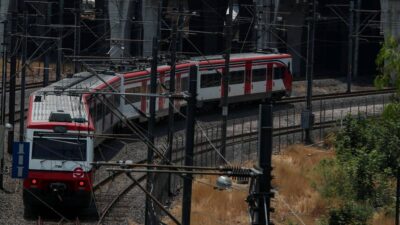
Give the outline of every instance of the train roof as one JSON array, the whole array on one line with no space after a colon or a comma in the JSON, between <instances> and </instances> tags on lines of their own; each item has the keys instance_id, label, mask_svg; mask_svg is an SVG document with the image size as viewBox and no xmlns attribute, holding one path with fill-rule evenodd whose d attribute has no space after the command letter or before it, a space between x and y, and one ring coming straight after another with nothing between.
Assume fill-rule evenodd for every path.
<instances>
[{"instance_id":1,"label":"train roof","mask_svg":"<svg viewBox=\"0 0 400 225\"><path fill-rule=\"evenodd\" d=\"M28 127L35 124L54 122L58 122L51 119L52 114L69 114L72 120L73 121L80 120L81 126L88 126L89 117L87 109L85 106L85 99L80 96L73 95L68 91L92 91L103 88L107 86L101 79L108 83L112 83L113 78L118 81L119 77L114 75L108 75L104 74L94 75L88 72L76 73L73 77L63 79L48 86L38 90L32 93L30 101L30 109L28 117Z\"/></svg>"},{"instance_id":2,"label":"train roof","mask_svg":"<svg viewBox=\"0 0 400 225\"><path fill-rule=\"evenodd\" d=\"M230 55L231 60L232 59L248 58L267 57L265 56L274 57L280 57L289 56L288 54L280 53L265 53L259 52L261 53L234 53ZM209 56L200 56L192 57L191 60L196 61L218 60L223 60L225 56L221 55L211 55Z\"/></svg>"}]
</instances>

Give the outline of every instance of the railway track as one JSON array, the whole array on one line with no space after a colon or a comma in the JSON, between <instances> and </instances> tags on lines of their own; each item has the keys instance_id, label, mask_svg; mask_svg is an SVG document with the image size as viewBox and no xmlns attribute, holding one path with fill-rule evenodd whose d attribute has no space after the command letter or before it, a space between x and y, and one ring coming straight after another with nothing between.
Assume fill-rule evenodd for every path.
<instances>
[{"instance_id":1,"label":"railway track","mask_svg":"<svg viewBox=\"0 0 400 225\"><path fill-rule=\"evenodd\" d=\"M131 190L136 187L136 183L132 182L119 191L109 202L109 203L102 208L99 214L99 219L97 224L102 224L107 216L112 210L115 205ZM258 137L258 131L243 134L235 135L227 138L227 146L229 146L245 142L257 141ZM119 172L120 173L115 173L105 178L94 185L93 190L96 191L107 184L108 184L118 177L120 177L125 173ZM276 129L273 136L276 136L290 134L301 132L303 130L298 126L290 126L292 127ZM195 148L200 148L204 150L199 151L195 151L195 156L197 155L206 154L215 150L215 149L209 146L209 141L204 141L206 142L197 143ZM335 124L338 121L329 121L321 123L315 125L315 128L328 128ZM142 182L146 179L146 175L142 175L137 178L138 182ZM184 160L183 155L182 157L175 159L174 163ZM212 140L214 145L222 140L221 139ZM146 160L142 160L138 162L138 164L142 164L146 162ZM182 148L174 150L177 152L185 150ZM204 149L202 148L207 147Z\"/></svg>"},{"instance_id":2,"label":"railway track","mask_svg":"<svg viewBox=\"0 0 400 225\"><path fill-rule=\"evenodd\" d=\"M44 225L46 224L42 217L40 216L39 215L36 223L38 225ZM71 223L71 222L75 225L81 225L81 223L78 216L77 218L76 216L75 220L69 222ZM63 220L65 219L63 217L61 220L56 223L60 225L61 225L65 222L67 222Z\"/></svg>"},{"instance_id":3,"label":"railway track","mask_svg":"<svg viewBox=\"0 0 400 225\"><path fill-rule=\"evenodd\" d=\"M104 206L99 213L99 219L97 223L98 225L103 224L103 223L108 215L112 213L112 210L123 197L130 191L137 186L137 183L130 181L132 182L125 186L117 193L117 195L112 198L109 202L109 203ZM147 175L145 173L144 175L139 175L138 177L134 178L140 183L146 180ZM111 218L116 217L111 215ZM124 173L120 173L121 176ZM121 206L124 207L126 206Z\"/></svg>"},{"instance_id":4,"label":"railway track","mask_svg":"<svg viewBox=\"0 0 400 225\"><path fill-rule=\"evenodd\" d=\"M99 209L99 219L97 224L103 224L107 217L112 213L113 209L131 190L137 186L137 183L131 181L127 178L121 178L125 174L121 172L119 173L115 173L97 182L93 187L93 192L98 192L103 187L118 178L125 179L125 184L110 200L104 200L105 204ZM337 98L345 98L372 95L395 93L394 89L387 89L385 90L361 91L360 92L331 94L317 95L313 96L313 100L321 100ZM241 143L246 142L256 141L258 137L258 131L253 131L249 133L234 135L227 138L227 146L230 146ZM298 125L294 126L279 128L274 130L274 136L278 136L283 135L297 133L301 132L302 130ZM214 148L209 145L209 141L205 141L196 144L195 148L200 148L202 151L195 151L195 155L205 154L215 150ZM296 97L284 99L278 102L279 104L305 102L305 96L301 97ZM338 122L335 120L315 124L314 128L328 128ZM139 183L146 180L146 175L141 175L136 178ZM221 141L221 137L216 139L212 139L213 144L217 146ZM37 224L43 224L43 220L39 217ZM177 162L184 159L183 157L173 160ZM142 160L136 163L142 164L146 162L146 160ZM173 151L183 151L183 147ZM75 224L80 224L78 218ZM19 115L19 110L15 113ZM20 119L17 117L16 122ZM131 182L126 182L127 179Z\"/></svg>"},{"instance_id":5,"label":"railway track","mask_svg":"<svg viewBox=\"0 0 400 225\"><path fill-rule=\"evenodd\" d=\"M384 89L380 90L374 90L360 91L348 93L333 93L327 94L313 95L312 98L313 101L324 100L334 99L339 98L344 98L359 97L373 95L388 94L392 94L396 92L396 90L394 89ZM277 101L275 102L281 104L298 103L305 102L306 100L306 96L301 96L297 97L295 97L285 98Z\"/></svg>"},{"instance_id":6,"label":"railway track","mask_svg":"<svg viewBox=\"0 0 400 225\"><path fill-rule=\"evenodd\" d=\"M43 82L33 82L35 83L30 83L26 84L26 88L24 89L34 89L43 87ZM21 90L21 86L20 85L16 85L16 91ZM9 84L7 84L6 88L6 92L9 92L10 90ZM49 81L49 84L56 82L54 81ZM1 93L2 89L0 86L0 91Z\"/></svg>"}]
</instances>

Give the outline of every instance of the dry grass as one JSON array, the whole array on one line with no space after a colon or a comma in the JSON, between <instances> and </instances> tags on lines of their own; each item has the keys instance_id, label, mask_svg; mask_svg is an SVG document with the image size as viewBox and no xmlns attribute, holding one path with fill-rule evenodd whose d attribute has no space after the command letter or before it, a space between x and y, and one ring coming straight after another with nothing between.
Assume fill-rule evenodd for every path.
<instances>
[{"instance_id":1,"label":"dry grass","mask_svg":"<svg viewBox=\"0 0 400 225\"><path fill-rule=\"evenodd\" d=\"M244 185L234 185L234 189L230 190L221 191L213 188L212 184L215 184L216 177L210 176L201 178L197 178L193 185L191 219L191 225L205 225L226 224L249 225L249 220L247 210L247 204L245 200L248 194L248 188ZM180 202L173 207L172 212L175 215L181 215L181 211ZM167 224L175 224L169 220L166 220Z\"/></svg>"},{"instance_id":2,"label":"dry grass","mask_svg":"<svg viewBox=\"0 0 400 225\"><path fill-rule=\"evenodd\" d=\"M26 75L27 83L40 82L44 79L43 78L44 65L42 61L30 61L26 71ZM54 63L50 63L49 66L49 72L50 80L54 80L56 75L56 64ZM70 73L72 70L72 64L70 63L64 63L63 62L61 71L63 75L64 74ZM18 72L16 76L17 80L17 83L19 83L21 66L21 60L17 60L17 72ZM8 63L7 66L7 76L9 80L10 70L10 63ZM2 71L2 65L3 61L1 57L0 59L0 71Z\"/></svg>"},{"instance_id":3,"label":"dry grass","mask_svg":"<svg viewBox=\"0 0 400 225\"><path fill-rule=\"evenodd\" d=\"M273 180L274 186L277 190L277 199L274 205L276 213L273 214L276 224L287 224L288 221L297 221L298 219L293 216L293 212L297 214L306 224L315 224L315 219L324 214L326 210L326 204L318 192L311 187L310 183L314 176L313 169L322 159L333 157L334 155L333 151L320 150L315 148L300 146L302 145L295 145L290 147L281 154L273 157L274 174L276 178Z\"/></svg>"},{"instance_id":4,"label":"dry grass","mask_svg":"<svg viewBox=\"0 0 400 225\"><path fill-rule=\"evenodd\" d=\"M325 212L325 203L317 192L310 185L310 179L312 179L313 169L322 159L334 156L332 151L324 151L297 145L289 148L282 154L273 156L274 176L275 174L274 185L279 193L273 202L276 213L273 214L276 224L287 224L288 220L296 221L285 202L298 214L307 225L311 224L315 224L315 219ZM244 224L249 224L249 219L247 209L248 206L245 200L248 194L248 187L236 185L234 189L229 191L220 191L207 184L214 184L216 177L203 177L193 184L193 190L191 224L196 225L235 224L239 225ZM180 218L181 212L180 202L176 202L172 209L172 213ZM167 224L174 224L170 220L166 219ZM254 165L251 161L246 164L246 166Z\"/></svg>"},{"instance_id":5,"label":"dry grass","mask_svg":"<svg viewBox=\"0 0 400 225\"><path fill-rule=\"evenodd\" d=\"M314 169L322 159L330 158L334 157L334 151L330 150L322 150L315 148L298 145L294 145L285 150L282 154L273 156L273 173L275 177L273 181L273 185L277 192L272 204L275 209L275 213L271 214L276 225L288 225L290 220L294 224L302 224L299 220L308 225L316 225L319 218L326 215L328 207L336 206L338 203L332 200L327 203L311 185L313 180L318 180L318 176L315 172ZM211 185L215 184L215 177L204 177L195 179L199 182L194 182L193 189L191 224L196 225L211 225L226 224L249 225L249 220L247 209L248 206L245 200L248 194L248 187L245 185L240 186L236 185L234 189L229 191L223 191L215 190ZM393 219L381 213L377 213L369 223L376 225L389 225L393 224ZM181 202L177 201L170 211L179 218L181 214ZM165 222L171 225L175 223L166 218ZM247 162L245 166L252 166L253 162ZM299 218L293 215L296 214Z\"/></svg>"},{"instance_id":6,"label":"dry grass","mask_svg":"<svg viewBox=\"0 0 400 225\"><path fill-rule=\"evenodd\" d=\"M395 218L384 214L385 213L376 213L373 217L371 223L371 224L378 225L393 225L395 222Z\"/></svg>"}]
</instances>

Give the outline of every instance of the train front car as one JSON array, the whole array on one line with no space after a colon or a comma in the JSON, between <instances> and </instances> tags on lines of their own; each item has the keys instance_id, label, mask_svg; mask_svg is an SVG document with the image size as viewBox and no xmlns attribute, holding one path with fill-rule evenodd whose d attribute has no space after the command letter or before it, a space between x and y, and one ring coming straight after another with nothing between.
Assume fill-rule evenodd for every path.
<instances>
[{"instance_id":1,"label":"train front car","mask_svg":"<svg viewBox=\"0 0 400 225\"><path fill-rule=\"evenodd\" d=\"M93 138L88 135L94 129L89 122L88 110L85 101L82 97L65 95L45 94L39 91L31 95L28 116L28 122L26 134L26 141L30 143L29 175L24 181L23 197L25 209L25 214L31 214L33 209L46 207L56 208L60 207L73 209L78 208L87 207L91 204L93 174L92 167L90 163L93 162ZM50 85L48 88L41 90L52 89Z\"/></svg>"}]
</instances>

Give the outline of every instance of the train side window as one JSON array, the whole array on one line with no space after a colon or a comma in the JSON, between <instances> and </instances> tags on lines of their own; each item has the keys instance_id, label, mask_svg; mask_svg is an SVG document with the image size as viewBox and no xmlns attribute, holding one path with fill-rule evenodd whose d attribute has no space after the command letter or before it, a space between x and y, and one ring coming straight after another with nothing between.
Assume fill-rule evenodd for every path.
<instances>
[{"instance_id":1,"label":"train side window","mask_svg":"<svg viewBox=\"0 0 400 225\"><path fill-rule=\"evenodd\" d=\"M230 84L240 84L244 83L244 71L231 71L230 74Z\"/></svg>"},{"instance_id":2,"label":"train side window","mask_svg":"<svg viewBox=\"0 0 400 225\"><path fill-rule=\"evenodd\" d=\"M132 103L139 102L141 99L141 97L136 95L126 95L126 99L130 102ZM139 86L137 87L129 88L124 91L127 93L141 93L141 87ZM127 104L129 104L128 102Z\"/></svg>"},{"instance_id":3,"label":"train side window","mask_svg":"<svg viewBox=\"0 0 400 225\"><path fill-rule=\"evenodd\" d=\"M274 79L282 79L284 74L285 68L286 67L275 67L274 70Z\"/></svg>"},{"instance_id":4,"label":"train side window","mask_svg":"<svg viewBox=\"0 0 400 225\"><path fill-rule=\"evenodd\" d=\"M182 77L181 80L181 91L187 91L188 89L189 83L188 85L189 80L188 82L188 77Z\"/></svg>"},{"instance_id":5,"label":"train side window","mask_svg":"<svg viewBox=\"0 0 400 225\"><path fill-rule=\"evenodd\" d=\"M217 73L214 73L210 74L202 74L201 77L201 88L205 88L212 87L220 86L221 84L221 74Z\"/></svg>"},{"instance_id":6,"label":"train side window","mask_svg":"<svg viewBox=\"0 0 400 225\"><path fill-rule=\"evenodd\" d=\"M266 68L262 68L258 69L253 69L252 72L252 82L257 82L264 81L266 80L266 76L267 72Z\"/></svg>"}]
</instances>

